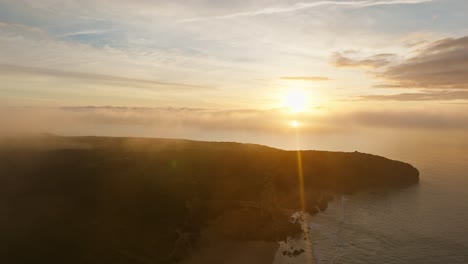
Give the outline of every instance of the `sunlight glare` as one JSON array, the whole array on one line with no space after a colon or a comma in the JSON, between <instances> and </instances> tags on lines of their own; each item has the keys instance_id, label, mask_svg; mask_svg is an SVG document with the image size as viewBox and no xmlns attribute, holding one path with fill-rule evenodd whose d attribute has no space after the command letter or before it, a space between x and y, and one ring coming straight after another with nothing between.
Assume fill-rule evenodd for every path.
<instances>
[{"instance_id":1,"label":"sunlight glare","mask_svg":"<svg viewBox=\"0 0 468 264\"><path fill-rule=\"evenodd\" d=\"M289 90L284 96L284 103L283 101L284 106L288 108L291 112L297 113L302 112L306 110L307 102L307 97L305 92L301 89L295 89L293 90Z\"/></svg>"},{"instance_id":2,"label":"sunlight glare","mask_svg":"<svg viewBox=\"0 0 468 264\"><path fill-rule=\"evenodd\" d=\"M290 125L294 128L296 128L300 125L299 124L297 120L292 120L294 121L291 121Z\"/></svg>"}]
</instances>

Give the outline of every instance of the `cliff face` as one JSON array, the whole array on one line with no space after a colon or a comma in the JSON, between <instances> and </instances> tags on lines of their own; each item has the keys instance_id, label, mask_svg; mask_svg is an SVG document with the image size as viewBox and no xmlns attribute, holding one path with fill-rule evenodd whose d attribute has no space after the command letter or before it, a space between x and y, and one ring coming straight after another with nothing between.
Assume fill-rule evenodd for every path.
<instances>
[{"instance_id":1,"label":"cliff face","mask_svg":"<svg viewBox=\"0 0 468 264\"><path fill-rule=\"evenodd\" d=\"M53 263L176 263L194 252L207 235L223 241L278 241L301 232L299 225L290 222L290 214L301 209L298 170L298 154L294 151L284 151L257 145L230 143L216 143L162 139L41 137L36 139L3 142L0 152L0 215L7 216L0 219L0 246L7 249L0 256L1 263L35 263L38 259ZM353 192L368 188L402 187L418 182L419 171L408 164L368 154L313 151L301 151L306 209L310 214L325 209L332 192Z\"/></svg>"}]
</instances>

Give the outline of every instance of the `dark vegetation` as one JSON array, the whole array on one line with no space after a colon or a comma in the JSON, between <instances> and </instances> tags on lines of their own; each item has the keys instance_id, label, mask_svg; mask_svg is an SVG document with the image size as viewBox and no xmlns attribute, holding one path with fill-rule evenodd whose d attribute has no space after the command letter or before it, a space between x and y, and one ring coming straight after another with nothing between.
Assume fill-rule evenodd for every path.
<instances>
[{"instance_id":1,"label":"dark vegetation","mask_svg":"<svg viewBox=\"0 0 468 264\"><path fill-rule=\"evenodd\" d=\"M19 263L173 263L181 260L196 248L202 231L209 229L221 239L240 241L278 241L301 232L299 224L290 222L290 215L300 209L297 153L252 144L198 142L185 140L155 139L43 136L38 138L6 139L1 142L0 153L0 263L14 264ZM315 151L302 151L307 211L312 214L325 209L333 192L353 192L368 188L402 187L418 182L418 171L408 164L368 154Z\"/></svg>"}]
</instances>

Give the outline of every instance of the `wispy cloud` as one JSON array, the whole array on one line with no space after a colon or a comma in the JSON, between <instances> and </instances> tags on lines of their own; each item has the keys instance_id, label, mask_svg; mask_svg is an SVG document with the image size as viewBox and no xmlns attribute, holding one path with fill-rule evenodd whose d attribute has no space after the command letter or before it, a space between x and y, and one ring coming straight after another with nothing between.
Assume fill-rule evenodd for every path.
<instances>
[{"instance_id":1,"label":"wispy cloud","mask_svg":"<svg viewBox=\"0 0 468 264\"><path fill-rule=\"evenodd\" d=\"M372 86L375 88L405 88L428 89L443 89L447 90L464 89L468 89L468 36L455 38L447 38L432 42L416 50L413 56L401 59L395 54L378 54L362 58L353 58L338 52L331 55L331 64L336 67L365 68L369 68L373 70L371 73L385 82ZM427 100L423 98L435 98L433 93L427 97L417 93L400 95L398 98L413 98L417 97L421 100ZM458 93L449 92L443 94L445 98L453 98L453 95Z\"/></svg>"},{"instance_id":2,"label":"wispy cloud","mask_svg":"<svg viewBox=\"0 0 468 264\"><path fill-rule=\"evenodd\" d=\"M70 37L74 36L89 35L97 35L104 34L109 32L109 30L81 30L83 31L78 31L66 33L61 35L61 37Z\"/></svg>"},{"instance_id":3,"label":"wispy cloud","mask_svg":"<svg viewBox=\"0 0 468 264\"><path fill-rule=\"evenodd\" d=\"M332 65L336 67L362 68L377 68L385 66L390 64L391 62L396 56L395 54L379 54L363 58L353 58L349 57L337 52L332 55L331 60Z\"/></svg>"},{"instance_id":4,"label":"wispy cloud","mask_svg":"<svg viewBox=\"0 0 468 264\"><path fill-rule=\"evenodd\" d=\"M47 32L40 28L26 25L16 23L12 23L1 21L0 22L0 29L6 29L21 30L23 31L36 33L43 34L47 34L45 33Z\"/></svg>"},{"instance_id":5,"label":"wispy cloud","mask_svg":"<svg viewBox=\"0 0 468 264\"><path fill-rule=\"evenodd\" d=\"M443 101L464 100L468 100L468 91L463 91L455 90L453 91L431 91L415 93L404 93L388 95L370 95L362 96L358 97L358 100L375 101Z\"/></svg>"},{"instance_id":6,"label":"wispy cloud","mask_svg":"<svg viewBox=\"0 0 468 264\"><path fill-rule=\"evenodd\" d=\"M309 9L322 6L345 6L357 8L386 5L418 4L423 3L431 2L434 0L385 0L381 1L375 0L364 0L362 1L325 1L303 2L299 2L289 6L285 6L267 7L260 9L234 13L217 16L205 17L197 17L185 19L180 21L181 23L185 23L209 20L216 20L229 19L241 17L250 17L264 15L269 15L293 12L301 10Z\"/></svg>"},{"instance_id":7,"label":"wispy cloud","mask_svg":"<svg viewBox=\"0 0 468 264\"><path fill-rule=\"evenodd\" d=\"M330 78L321 76L286 76L278 78L282 80L297 81L327 81L331 80Z\"/></svg>"},{"instance_id":8,"label":"wispy cloud","mask_svg":"<svg viewBox=\"0 0 468 264\"><path fill-rule=\"evenodd\" d=\"M5 74L10 75L35 75L50 76L59 78L76 79L93 82L104 83L129 87L134 87L150 89L165 87L171 88L190 89L198 88L196 89L207 89L207 87L183 83L168 82L153 80L131 78L120 76L107 75L90 73L58 70L54 69L30 67L4 64L0 64L0 76Z\"/></svg>"},{"instance_id":9,"label":"wispy cloud","mask_svg":"<svg viewBox=\"0 0 468 264\"><path fill-rule=\"evenodd\" d=\"M432 43L420 51L417 55L389 68L377 76L404 87L413 88L454 89L468 89L468 35L460 38L449 38L440 40Z\"/></svg>"}]
</instances>

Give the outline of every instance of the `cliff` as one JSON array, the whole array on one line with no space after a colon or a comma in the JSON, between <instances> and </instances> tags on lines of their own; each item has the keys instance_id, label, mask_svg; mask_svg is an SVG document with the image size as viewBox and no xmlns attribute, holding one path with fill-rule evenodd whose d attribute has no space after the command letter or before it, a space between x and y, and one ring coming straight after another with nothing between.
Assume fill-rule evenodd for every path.
<instances>
[{"instance_id":1,"label":"cliff","mask_svg":"<svg viewBox=\"0 0 468 264\"><path fill-rule=\"evenodd\" d=\"M7 216L0 218L0 247L7 249L0 257L1 263L35 263L40 260L50 263L173 263L182 261L201 248L207 237L226 243L241 241L248 243L263 241L279 241L301 233L300 224L291 222L290 214L301 209L298 153L250 144L203 142L169 139L159 139L43 136L38 138L4 140L0 144L0 215ZM402 187L417 183L419 178L418 170L408 164L368 154L316 151L301 151L306 211L312 214L325 209L333 193L357 191L370 188L389 188Z\"/></svg>"}]
</instances>

